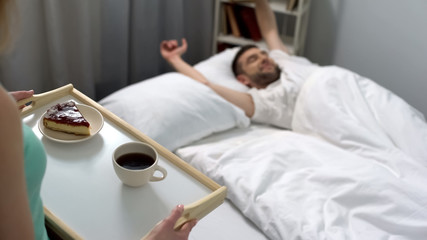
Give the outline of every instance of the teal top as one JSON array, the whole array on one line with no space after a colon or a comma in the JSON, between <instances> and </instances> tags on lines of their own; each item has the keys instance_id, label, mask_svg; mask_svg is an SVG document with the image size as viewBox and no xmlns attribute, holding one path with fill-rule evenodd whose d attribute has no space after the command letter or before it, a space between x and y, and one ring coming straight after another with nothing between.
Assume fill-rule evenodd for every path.
<instances>
[{"instance_id":1,"label":"teal top","mask_svg":"<svg viewBox=\"0 0 427 240\"><path fill-rule=\"evenodd\" d=\"M34 228L35 235L35 239L40 240L44 240L48 239L48 238L44 222L44 215L43 206L40 194L42 180L45 172L47 160L44 148L41 142L29 127L24 124L23 125L24 152L25 164L25 174L26 178L27 190Z\"/></svg>"}]
</instances>

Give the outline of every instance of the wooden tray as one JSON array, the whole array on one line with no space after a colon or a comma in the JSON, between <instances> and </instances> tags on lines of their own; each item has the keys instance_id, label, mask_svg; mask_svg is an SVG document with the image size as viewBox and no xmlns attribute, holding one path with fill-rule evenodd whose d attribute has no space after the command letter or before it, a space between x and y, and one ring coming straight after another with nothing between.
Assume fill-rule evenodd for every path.
<instances>
[{"instance_id":1,"label":"wooden tray","mask_svg":"<svg viewBox=\"0 0 427 240\"><path fill-rule=\"evenodd\" d=\"M47 155L48 163L41 193L45 208L47 226L53 230L64 239L138 239L144 236L157 222L168 216L173 207L179 204L185 204L185 210L183 216L177 223L176 228L190 219L200 219L217 207L222 204L226 196L226 187L219 185L182 160L165 148L94 101L69 85L19 101L17 105L29 105L22 110L21 115L24 123L31 127L44 144ZM48 108L54 104L72 100L81 104L85 104L95 108L104 116L104 126L97 135L86 141L75 143L62 143L53 141L43 136L38 128L38 121ZM140 188L133 188L123 185L115 174L113 168L111 154L118 145L129 141L140 141L148 143L155 147L160 156L159 164L168 170L168 175L166 179L160 182L152 182Z\"/></svg>"}]
</instances>

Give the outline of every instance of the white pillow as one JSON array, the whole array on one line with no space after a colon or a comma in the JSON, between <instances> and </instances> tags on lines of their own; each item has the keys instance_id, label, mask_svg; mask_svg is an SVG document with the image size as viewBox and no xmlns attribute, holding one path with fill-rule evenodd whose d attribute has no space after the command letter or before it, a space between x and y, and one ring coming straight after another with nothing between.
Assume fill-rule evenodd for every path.
<instances>
[{"instance_id":1,"label":"white pillow","mask_svg":"<svg viewBox=\"0 0 427 240\"><path fill-rule=\"evenodd\" d=\"M236 47L234 48L230 48L223 51L193 66L201 72L209 81L235 90L244 92L248 91L248 87L238 81L233 74L231 66L233 59L240 47Z\"/></svg>"},{"instance_id":2,"label":"white pillow","mask_svg":"<svg viewBox=\"0 0 427 240\"><path fill-rule=\"evenodd\" d=\"M194 80L179 73L167 73L126 87L102 99L99 103L171 151L216 132L223 131L235 127L245 127L249 125L250 120L247 118L242 110L222 98L205 85L199 83Z\"/></svg>"}]
</instances>

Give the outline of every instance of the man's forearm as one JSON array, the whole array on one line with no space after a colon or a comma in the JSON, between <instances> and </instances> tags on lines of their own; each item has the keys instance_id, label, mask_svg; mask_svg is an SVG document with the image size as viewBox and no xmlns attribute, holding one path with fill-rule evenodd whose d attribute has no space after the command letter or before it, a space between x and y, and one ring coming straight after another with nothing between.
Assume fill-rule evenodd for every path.
<instances>
[{"instance_id":1,"label":"man's forearm","mask_svg":"<svg viewBox=\"0 0 427 240\"><path fill-rule=\"evenodd\" d=\"M176 71L181 73L195 80L204 84L208 84L208 80L198 71L192 66L190 65L186 62L179 56L175 56L175 57L168 59L167 60L171 66L173 66Z\"/></svg>"},{"instance_id":2,"label":"man's forearm","mask_svg":"<svg viewBox=\"0 0 427 240\"><path fill-rule=\"evenodd\" d=\"M277 25L274 14L270 8L270 6L267 0L256 0L256 15L259 26L263 36L271 32L272 31L277 31Z\"/></svg>"},{"instance_id":3,"label":"man's forearm","mask_svg":"<svg viewBox=\"0 0 427 240\"><path fill-rule=\"evenodd\" d=\"M175 68L175 70L199 82L204 84L209 87L219 95L223 98L229 102L242 109L248 117L252 117L254 113L254 104L251 96L247 93L237 91L215 84L210 82L198 71L193 67L187 63L179 56L172 57L166 60Z\"/></svg>"},{"instance_id":4,"label":"man's forearm","mask_svg":"<svg viewBox=\"0 0 427 240\"><path fill-rule=\"evenodd\" d=\"M223 86L209 82L207 85L209 87L213 90L224 99L238 107L244 111L246 116L250 118L251 117L253 116L255 109L254 103L251 95L245 92L241 92L233 90Z\"/></svg>"}]
</instances>

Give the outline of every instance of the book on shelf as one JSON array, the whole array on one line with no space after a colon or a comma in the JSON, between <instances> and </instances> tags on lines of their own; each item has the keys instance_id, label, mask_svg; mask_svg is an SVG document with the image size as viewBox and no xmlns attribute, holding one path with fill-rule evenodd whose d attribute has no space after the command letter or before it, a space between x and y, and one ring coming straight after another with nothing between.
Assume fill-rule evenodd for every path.
<instances>
[{"instance_id":1,"label":"book on shelf","mask_svg":"<svg viewBox=\"0 0 427 240\"><path fill-rule=\"evenodd\" d=\"M227 18L230 24L232 34L236 37L243 37L248 39L252 39L254 41L258 41L262 40L261 32L258 25L254 8L241 5L237 4L225 4L226 12L228 16ZM238 27L237 31L232 29Z\"/></svg>"},{"instance_id":2,"label":"book on shelf","mask_svg":"<svg viewBox=\"0 0 427 240\"><path fill-rule=\"evenodd\" d=\"M220 26L219 31L222 33L220 34L226 35L231 34L231 28L225 8L224 6L224 11L221 13L220 18Z\"/></svg>"},{"instance_id":3,"label":"book on shelf","mask_svg":"<svg viewBox=\"0 0 427 240\"><path fill-rule=\"evenodd\" d=\"M254 40L254 41L258 41L262 40L262 37L261 32L258 25L254 8L244 6L240 5L236 5L235 9L237 13L235 15L237 16L239 24L243 37Z\"/></svg>"},{"instance_id":4,"label":"book on shelf","mask_svg":"<svg viewBox=\"0 0 427 240\"><path fill-rule=\"evenodd\" d=\"M236 37L241 37L241 35L237 21L232 4L224 4L224 6L228 22L229 23L232 35Z\"/></svg>"}]
</instances>

